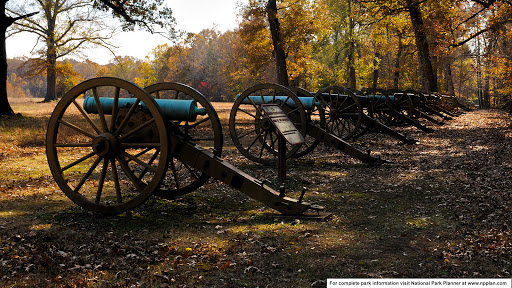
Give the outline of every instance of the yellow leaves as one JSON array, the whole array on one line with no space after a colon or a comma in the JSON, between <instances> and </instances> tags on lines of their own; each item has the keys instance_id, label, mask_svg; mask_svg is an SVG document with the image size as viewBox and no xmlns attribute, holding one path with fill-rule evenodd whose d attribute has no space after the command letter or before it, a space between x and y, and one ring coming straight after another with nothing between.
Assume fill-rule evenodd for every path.
<instances>
[{"instance_id":1,"label":"yellow leaves","mask_svg":"<svg viewBox=\"0 0 512 288\"><path fill-rule=\"evenodd\" d=\"M206 271L210 270L210 266L207 265L207 264L200 262L201 263L197 263L195 267L200 270L205 271Z\"/></svg>"}]
</instances>

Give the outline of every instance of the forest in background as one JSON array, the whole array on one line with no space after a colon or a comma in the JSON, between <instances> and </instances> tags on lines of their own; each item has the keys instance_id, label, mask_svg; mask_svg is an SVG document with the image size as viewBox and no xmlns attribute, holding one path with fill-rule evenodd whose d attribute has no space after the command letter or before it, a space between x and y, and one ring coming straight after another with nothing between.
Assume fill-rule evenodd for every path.
<instances>
[{"instance_id":1,"label":"forest in background","mask_svg":"<svg viewBox=\"0 0 512 288\"><path fill-rule=\"evenodd\" d=\"M314 91L329 85L340 85L360 89L368 87L422 90L421 74L414 32L410 18L397 3L386 1L285 0L279 2L279 18L291 86L297 86ZM106 66L86 60L65 59L57 62L57 96L61 96L73 86L89 78L103 76L117 77L134 82L143 87L157 82L168 81L184 83L199 90L212 101L232 101L235 95L254 84L264 82L276 82L276 70L272 42L265 7L266 1L252 0L240 9L241 20L238 27L231 31L221 32L213 28L204 30L196 34L188 33L170 45L166 44L158 46L144 59L122 56L113 58ZM512 53L510 21L511 7L506 3L497 2L485 9L474 1L424 1L420 6L439 92L460 96L472 100L479 99L482 107L501 105L511 98L512 92ZM46 71L38 59L28 58L8 59L8 97L46 97Z\"/></svg>"}]
</instances>

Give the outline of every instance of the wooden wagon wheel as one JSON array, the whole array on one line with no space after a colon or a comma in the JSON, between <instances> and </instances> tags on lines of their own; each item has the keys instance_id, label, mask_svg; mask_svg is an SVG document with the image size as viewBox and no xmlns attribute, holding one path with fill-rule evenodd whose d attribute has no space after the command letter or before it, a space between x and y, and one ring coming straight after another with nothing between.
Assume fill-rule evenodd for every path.
<instances>
[{"instance_id":1,"label":"wooden wagon wheel","mask_svg":"<svg viewBox=\"0 0 512 288\"><path fill-rule=\"evenodd\" d=\"M50 169L54 178L61 189L73 202L90 211L106 214L117 214L132 209L145 201L158 187L167 170L169 148L166 124L154 99L138 86L120 79L104 77L88 80L74 87L60 100L52 114L48 125L46 153ZM130 106L122 107L118 102L124 98L133 98ZM81 95L87 96L88 108L84 108L80 102L85 101Z\"/></svg>"},{"instance_id":2,"label":"wooden wagon wheel","mask_svg":"<svg viewBox=\"0 0 512 288\"><path fill-rule=\"evenodd\" d=\"M326 123L326 127L329 132L343 139L349 139L356 135L361 127L363 112L362 106L356 96L348 89L338 86L330 86L322 89L315 94L316 101L320 103L325 111Z\"/></svg>"},{"instance_id":3,"label":"wooden wagon wheel","mask_svg":"<svg viewBox=\"0 0 512 288\"><path fill-rule=\"evenodd\" d=\"M222 127L218 116L215 110L209 101L198 91L186 85L172 82L155 84L144 88L148 93L158 99L168 99L193 100L197 103L197 108L206 110L205 115L197 115L193 121L187 120L169 120L169 125L170 132L183 138L184 140L189 141L201 146L205 149L210 150L217 156L221 157L223 142ZM154 194L162 198L171 199L194 191L206 183L209 178L206 174L191 167L173 157L169 158L169 170L164 179L159 189Z\"/></svg>"},{"instance_id":4,"label":"wooden wagon wheel","mask_svg":"<svg viewBox=\"0 0 512 288\"><path fill-rule=\"evenodd\" d=\"M423 93L413 90L405 90L404 93L409 99L410 97L410 104L410 108L407 109L406 115L414 119L422 118L420 117L422 116L418 114L418 110L419 111L425 112L425 107L429 104L429 100L425 96Z\"/></svg>"},{"instance_id":5,"label":"wooden wagon wheel","mask_svg":"<svg viewBox=\"0 0 512 288\"><path fill-rule=\"evenodd\" d=\"M313 125L316 125L322 128L325 128L326 124L324 111L319 103L316 105L311 105L310 109L306 109L307 122ZM304 156L308 154L316 148L321 141L315 138L310 136L306 133L305 137L305 141L300 148L293 157L300 157ZM297 87L293 87L289 89L296 94L300 99L301 97L312 98L314 99L314 94L302 88Z\"/></svg>"},{"instance_id":6,"label":"wooden wagon wheel","mask_svg":"<svg viewBox=\"0 0 512 288\"><path fill-rule=\"evenodd\" d=\"M400 113L402 113L406 116L410 117L414 117L414 104L410 94L406 91L403 91L389 90L388 94L391 96L389 96L392 100L393 104L393 108ZM393 122L397 122L399 120L393 119Z\"/></svg>"},{"instance_id":7,"label":"wooden wagon wheel","mask_svg":"<svg viewBox=\"0 0 512 288\"><path fill-rule=\"evenodd\" d=\"M388 94L385 90L378 89L373 91L372 95L377 96L372 98L369 102L369 104L367 108L369 116L377 120L383 124L389 126L392 122L393 118L392 117L393 105L391 100Z\"/></svg>"},{"instance_id":8,"label":"wooden wagon wheel","mask_svg":"<svg viewBox=\"0 0 512 288\"><path fill-rule=\"evenodd\" d=\"M261 104L278 104L291 120L303 136L306 132L306 113L304 108L298 97L286 87L276 84L269 84L267 83L254 86L244 91L236 100L233 106L230 114L229 123L230 133L234 144L242 154L251 160L259 163L268 165L276 163L278 155L278 133L268 117L264 113L261 108ZM286 159L290 157L298 151L301 145L290 145L287 143Z\"/></svg>"}]
</instances>

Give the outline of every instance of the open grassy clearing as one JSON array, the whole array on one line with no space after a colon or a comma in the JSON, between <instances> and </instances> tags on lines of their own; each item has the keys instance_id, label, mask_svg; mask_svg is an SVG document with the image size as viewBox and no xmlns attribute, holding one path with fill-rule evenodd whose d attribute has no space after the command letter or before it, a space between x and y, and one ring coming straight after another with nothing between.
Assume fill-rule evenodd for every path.
<instances>
[{"instance_id":1,"label":"open grassy clearing","mask_svg":"<svg viewBox=\"0 0 512 288\"><path fill-rule=\"evenodd\" d=\"M372 150L372 154L394 162L378 167L369 167L321 145L308 156L288 162L290 189L300 193L301 186L307 188L306 200L323 206L333 215L325 221L300 220L281 217L228 186L212 181L197 191L175 201L162 200L154 197L133 212L115 217L98 217L80 209L62 194L50 175L44 151L45 125L55 104L13 101L13 109L23 115L0 119L0 267L0 287L312 287L325 287L324 279L331 277L455 277L511 277L512 239L511 233L512 137L510 116L499 111L473 111L457 117L429 134L410 128L398 129L419 140L419 144L404 146L386 136L372 133L354 142L359 148ZM242 157L230 141L227 126L231 103L216 103L216 107L224 127L225 144L223 158L257 178L276 182L276 169L254 164Z\"/></svg>"}]
</instances>

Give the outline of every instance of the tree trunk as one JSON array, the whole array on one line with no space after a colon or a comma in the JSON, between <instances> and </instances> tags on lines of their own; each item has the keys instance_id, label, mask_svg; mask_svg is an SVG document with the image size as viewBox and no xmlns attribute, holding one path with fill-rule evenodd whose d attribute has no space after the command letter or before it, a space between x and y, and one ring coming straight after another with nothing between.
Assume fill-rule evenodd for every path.
<instances>
[{"instance_id":1,"label":"tree trunk","mask_svg":"<svg viewBox=\"0 0 512 288\"><path fill-rule=\"evenodd\" d=\"M0 34L3 36L0 40L0 73L1 77L0 84L0 115L14 115L14 112L11 107L8 101L7 92L7 72L8 64L7 66L6 43L6 36L5 38L7 28L13 23L12 18L5 16L5 8L7 0L0 0L0 7L1 11L0 20Z\"/></svg>"},{"instance_id":2,"label":"tree trunk","mask_svg":"<svg viewBox=\"0 0 512 288\"><path fill-rule=\"evenodd\" d=\"M489 75L486 75L484 79L483 96L484 107L487 108L491 108L490 93L490 79Z\"/></svg>"},{"instance_id":3,"label":"tree trunk","mask_svg":"<svg viewBox=\"0 0 512 288\"><path fill-rule=\"evenodd\" d=\"M480 50L481 52L480 45L480 37L477 37L477 64L476 68L477 84L477 95L479 103L479 107L480 109L484 108L483 97L482 99L483 94L482 83L481 57Z\"/></svg>"},{"instance_id":4,"label":"tree trunk","mask_svg":"<svg viewBox=\"0 0 512 288\"><path fill-rule=\"evenodd\" d=\"M420 70L422 81L422 90L425 92L437 92L437 77L434 72L430 54L428 39L427 38L421 12L418 3L412 3L412 0L408 0L409 5L408 10L411 20L412 25L414 30L416 45L418 51L418 55L420 64Z\"/></svg>"},{"instance_id":5,"label":"tree trunk","mask_svg":"<svg viewBox=\"0 0 512 288\"><path fill-rule=\"evenodd\" d=\"M398 33L398 47L395 62L394 80L393 87L395 89L399 89L399 85L400 67L400 59L403 51L402 34L400 33Z\"/></svg>"},{"instance_id":6,"label":"tree trunk","mask_svg":"<svg viewBox=\"0 0 512 288\"><path fill-rule=\"evenodd\" d=\"M453 83L452 64L451 65L450 60L449 58L446 62L445 67L445 76L446 88L446 92L452 96L455 96L455 86L454 88Z\"/></svg>"},{"instance_id":7,"label":"tree trunk","mask_svg":"<svg viewBox=\"0 0 512 288\"><path fill-rule=\"evenodd\" d=\"M57 100L56 93L56 72L57 56L55 34L56 24L57 6L56 8L57 3L53 3L53 1L46 4L48 5L45 7L48 26L47 32L47 49L46 54L47 88L47 92L45 98L45 102Z\"/></svg>"},{"instance_id":8,"label":"tree trunk","mask_svg":"<svg viewBox=\"0 0 512 288\"><path fill-rule=\"evenodd\" d=\"M50 101L57 100L56 93L56 77L57 79L56 70L56 57L55 53L51 53L49 48L49 52L47 54L47 65L46 69L47 73L47 90L46 95L44 101L46 102Z\"/></svg>"},{"instance_id":9,"label":"tree trunk","mask_svg":"<svg viewBox=\"0 0 512 288\"><path fill-rule=\"evenodd\" d=\"M286 62L286 54L284 50L282 39L281 40L280 26L277 13L278 13L277 7L276 0L269 0L266 7L267 15L274 48L274 54L276 62L277 78L278 84L288 87L289 85L289 81Z\"/></svg>"}]
</instances>

